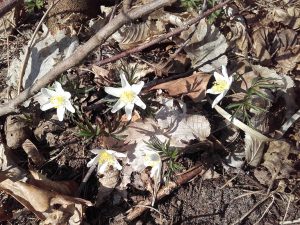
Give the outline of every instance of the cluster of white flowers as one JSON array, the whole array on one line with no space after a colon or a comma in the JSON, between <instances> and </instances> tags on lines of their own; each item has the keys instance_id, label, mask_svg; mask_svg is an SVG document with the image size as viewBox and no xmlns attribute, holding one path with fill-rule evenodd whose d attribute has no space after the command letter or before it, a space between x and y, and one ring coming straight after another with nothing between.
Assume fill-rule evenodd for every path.
<instances>
[{"instance_id":1,"label":"cluster of white flowers","mask_svg":"<svg viewBox=\"0 0 300 225\"><path fill-rule=\"evenodd\" d=\"M141 91L144 85L143 80L136 84L130 85L126 79L125 74L120 75L122 87L118 88L114 87L105 87L105 92L120 99L115 104L110 112L114 113L124 107L127 118L129 121L132 116L132 112L135 104L143 109L147 108L145 104L138 95ZM75 110L70 101L71 95L69 92L63 90L61 84L58 82L54 82L54 91L46 88L42 88L38 100L41 106L40 108L44 111L53 108L57 109L57 115L59 120L62 121L66 110L67 110L74 114ZM162 161L160 155L155 151L148 148L139 148L134 151L135 159L133 162L128 162L136 171L141 171L148 167L151 167L150 175L156 182L160 182L161 177ZM98 174L104 174L109 169L114 169L121 170L122 168L117 158L126 158L126 154L111 150L101 149L95 149L90 151L97 155L92 160L88 162L87 166L90 167L94 165L97 165ZM215 80L212 87L206 91L206 93L218 95L212 103L213 108L219 103L229 90L233 81L233 76L229 77L225 66L222 66L222 74L215 72L214 75Z\"/></svg>"}]
</instances>

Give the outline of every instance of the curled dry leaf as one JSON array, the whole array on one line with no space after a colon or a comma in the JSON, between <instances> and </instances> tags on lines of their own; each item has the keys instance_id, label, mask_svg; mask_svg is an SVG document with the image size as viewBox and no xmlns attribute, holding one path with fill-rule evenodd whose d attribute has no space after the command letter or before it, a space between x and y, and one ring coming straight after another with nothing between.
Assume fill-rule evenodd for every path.
<instances>
[{"instance_id":1,"label":"curled dry leaf","mask_svg":"<svg viewBox=\"0 0 300 225\"><path fill-rule=\"evenodd\" d=\"M200 66L200 70L204 72L210 72L223 65L227 65L227 58L224 54L228 46L226 39L222 33L213 25L208 24L204 18L199 23L197 27L192 27L186 31L182 32L179 39L175 39L176 44L181 44L190 39L188 43L184 48L189 58L191 59L193 68ZM210 64L203 65L208 62Z\"/></svg>"},{"instance_id":2,"label":"curled dry leaf","mask_svg":"<svg viewBox=\"0 0 300 225\"><path fill-rule=\"evenodd\" d=\"M35 165L40 166L46 161L44 157L39 151L35 145L28 139L26 139L24 143L23 142L22 147L27 154L28 156L32 161Z\"/></svg>"},{"instance_id":3,"label":"curled dry leaf","mask_svg":"<svg viewBox=\"0 0 300 225\"><path fill-rule=\"evenodd\" d=\"M44 24L43 29L43 34L36 40L33 48L31 52L25 72L23 82L23 88L27 88L32 85L35 81L43 76L48 72L61 60L68 57L73 53L75 49L79 44L78 38L75 35L71 36L67 35L68 32L67 29L58 31L55 35L51 34L46 26ZM19 74L25 57L25 53L20 53L19 58L13 59L10 65L8 76L8 85L14 86L18 86Z\"/></svg>"},{"instance_id":4,"label":"curled dry leaf","mask_svg":"<svg viewBox=\"0 0 300 225\"><path fill-rule=\"evenodd\" d=\"M161 34L165 32L165 28L163 23L159 20L153 21L155 20L148 20L147 22L135 24L133 23L125 27L113 34L112 38L118 42L121 49L125 50L136 46L152 38L156 35Z\"/></svg>"},{"instance_id":5,"label":"curled dry leaf","mask_svg":"<svg viewBox=\"0 0 300 225\"><path fill-rule=\"evenodd\" d=\"M239 22L241 21L236 21L235 23L230 26L231 32L231 37L229 37L230 41L230 46L236 46L236 47L244 56L248 55L249 39L248 32L247 34L245 23Z\"/></svg>"},{"instance_id":6,"label":"curled dry leaf","mask_svg":"<svg viewBox=\"0 0 300 225\"><path fill-rule=\"evenodd\" d=\"M26 173L20 168L17 165L13 160L14 154L12 154L12 151L11 151L5 147L5 145L1 143L2 141L0 136L0 167L1 171L5 171L6 174L7 172L10 176L15 178L16 179L21 179L26 176Z\"/></svg>"},{"instance_id":7,"label":"curled dry leaf","mask_svg":"<svg viewBox=\"0 0 300 225\"><path fill-rule=\"evenodd\" d=\"M66 181L53 181L47 178L43 175L39 173L34 171L30 171L32 178L29 179L28 183L32 184L33 185L42 189L50 191L54 191L61 194L68 195L72 196L76 191L78 187L78 186L76 182L72 180Z\"/></svg>"},{"instance_id":8,"label":"curled dry leaf","mask_svg":"<svg viewBox=\"0 0 300 225\"><path fill-rule=\"evenodd\" d=\"M5 126L6 142L8 147L15 149L21 146L25 140L29 137L30 132L29 125L23 115L9 115L6 119Z\"/></svg>"},{"instance_id":9,"label":"curled dry leaf","mask_svg":"<svg viewBox=\"0 0 300 225\"><path fill-rule=\"evenodd\" d=\"M274 21L279 22L295 30L296 30L300 29L300 8L294 7L289 7L285 10L280 8L274 8L272 12L270 14L272 15L270 15Z\"/></svg>"},{"instance_id":10,"label":"curled dry leaf","mask_svg":"<svg viewBox=\"0 0 300 225\"><path fill-rule=\"evenodd\" d=\"M201 115L192 115L186 114L185 110L185 106L183 106L183 112L175 106L173 98L165 101L164 105L157 113L155 117L157 119L159 127L163 130L165 135L169 135L176 145L181 145L182 141L188 141L192 139L197 139L201 141L205 140L210 134L210 124L206 117Z\"/></svg>"},{"instance_id":11,"label":"curled dry leaf","mask_svg":"<svg viewBox=\"0 0 300 225\"><path fill-rule=\"evenodd\" d=\"M118 184L120 179L120 170L110 169L102 176L98 177L99 184L97 198L96 202L96 206L100 206L109 196Z\"/></svg>"},{"instance_id":12,"label":"curled dry leaf","mask_svg":"<svg viewBox=\"0 0 300 225\"><path fill-rule=\"evenodd\" d=\"M85 200L64 195L58 193L53 191L49 191L21 181L13 181L7 177L6 179L0 182L0 189L1 189L13 197L24 206L36 215L40 219L45 222L41 224L68 224L77 225L81 224L84 212L85 207L92 206L90 202Z\"/></svg>"},{"instance_id":13,"label":"curled dry leaf","mask_svg":"<svg viewBox=\"0 0 300 225\"><path fill-rule=\"evenodd\" d=\"M269 185L276 179L291 178L291 173L295 172L295 160L299 160L300 156L299 151L296 151L291 145L284 141L271 141L267 151L264 156L264 162L262 163L262 167L259 167L254 170L254 175L259 182L264 185Z\"/></svg>"},{"instance_id":14,"label":"curled dry leaf","mask_svg":"<svg viewBox=\"0 0 300 225\"><path fill-rule=\"evenodd\" d=\"M245 136L245 154L246 160L250 166L257 167L260 163L262 159L266 142L264 140L260 140L254 137L253 137L248 133L246 133Z\"/></svg>"},{"instance_id":15,"label":"curled dry leaf","mask_svg":"<svg viewBox=\"0 0 300 225\"><path fill-rule=\"evenodd\" d=\"M298 37L298 33L295 31L290 29L286 29L275 35L273 42L272 47L276 53L275 55L275 59L278 64L277 67L280 68L283 73L287 73L294 70L295 68L300 71L300 69L296 67L300 64L300 40Z\"/></svg>"},{"instance_id":16,"label":"curled dry leaf","mask_svg":"<svg viewBox=\"0 0 300 225\"><path fill-rule=\"evenodd\" d=\"M162 89L167 91L170 96L174 96L185 95L189 96L194 102L198 102L204 99L207 85L210 78L210 75L201 72L197 72L192 75L188 77L182 78L175 80L156 85L150 89Z\"/></svg>"},{"instance_id":17,"label":"curled dry leaf","mask_svg":"<svg viewBox=\"0 0 300 225\"><path fill-rule=\"evenodd\" d=\"M95 75L94 79L96 83L104 85L109 85L110 81L109 82L109 77L108 77L110 73L110 71L106 69L105 69L102 67L100 67L96 65L92 65L92 70Z\"/></svg>"},{"instance_id":18,"label":"curled dry leaf","mask_svg":"<svg viewBox=\"0 0 300 225\"><path fill-rule=\"evenodd\" d=\"M253 44L253 49L254 53L259 60L260 64L266 66L271 64L271 56L267 49L269 49L268 39L268 35L269 33L268 28L262 27L259 28L253 32L252 36Z\"/></svg>"}]
</instances>

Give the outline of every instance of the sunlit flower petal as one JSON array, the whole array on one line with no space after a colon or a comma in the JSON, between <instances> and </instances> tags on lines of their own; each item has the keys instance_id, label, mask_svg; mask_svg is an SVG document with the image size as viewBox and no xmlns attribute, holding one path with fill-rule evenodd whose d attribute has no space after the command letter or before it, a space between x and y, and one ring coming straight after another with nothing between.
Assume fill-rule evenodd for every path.
<instances>
[{"instance_id":1,"label":"sunlit flower petal","mask_svg":"<svg viewBox=\"0 0 300 225\"><path fill-rule=\"evenodd\" d=\"M136 84L130 85L126 79L125 73L121 73L120 75L122 87L118 88L109 87L105 87L105 92L111 95L119 98L119 99L110 112L114 113L124 107L125 107L125 112L128 120L132 119L131 118L132 112L135 104L145 110L146 106L138 96L144 85L144 84L143 80Z\"/></svg>"},{"instance_id":2,"label":"sunlit flower petal","mask_svg":"<svg viewBox=\"0 0 300 225\"><path fill-rule=\"evenodd\" d=\"M123 102L119 99L115 105L113 107L111 111L113 112L111 113L114 113L122 108L127 104Z\"/></svg>"},{"instance_id":3,"label":"sunlit flower petal","mask_svg":"<svg viewBox=\"0 0 300 225\"><path fill-rule=\"evenodd\" d=\"M126 104L125 107L125 112L128 120L130 120L132 116L132 112L134 107L134 104L132 103L130 104Z\"/></svg>"},{"instance_id":4,"label":"sunlit flower petal","mask_svg":"<svg viewBox=\"0 0 300 225\"><path fill-rule=\"evenodd\" d=\"M139 94L142 89L144 85L144 82L142 81L138 82L140 83L134 84L130 87L132 87L132 91L136 93L134 94Z\"/></svg>"},{"instance_id":5,"label":"sunlit flower petal","mask_svg":"<svg viewBox=\"0 0 300 225\"><path fill-rule=\"evenodd\" d=\"M99 149L94 149L90 151L93 153L98 155L90 161L88 162L87 166L90 167L93 165L99 164L98 165L97 170L99 174L104 174L108 168L112 167L116 169L121 171L122 167L118 161L117 158L121 158L126 157L126 154L109 150L102 149L98 150Z\"/></svg>"},{"instance_id":6,"label":"sunlit flower petal","mask_svg":"<svg viewBox=\"0 0 300 225\"><path fill-rule=\"evenodd\" d=\"M49 102L45 103L47 104L41 105L41 107L40 107L42 111L45 111L49 109L54 107L55 106L51 103Z\"/></svg>"},{"instance_id":7,"label":"sunlit flower petal","mask_svg":"<svg viewBox=\"0 0 300 225\"><path fill-rule=\"evenodd\" d=\"M71 113L75 113L75 109L72 105L70 101L66 102L65 106L67 110L71 112Z\"/></svg>"},{"instance_id":8,"label":"sunlit flower petal","mask_svg":"<svg viewBox=\"0 0 300 225\"><path fill-rule=\"evenodd\" d=\"M123 89L111 87L105 87L105 92L111 95L116 97L120 97L123 91L121 90Z\"/></svg>"},{"instance_id":9,"label":"sunlit flower petal","mask_svg":"<svg viewBox=\"0 0 300 225\"><path fill-rule=\"evenodd\" d=\"M224 97L227 93L230 88L233 81L233 77L232 76L228 77L228 74L225 66L222 66L222 74L220 74L216 72L214 72L214 76L215 80L212 87L211 88L206 90L207 95L208 94L211 94L218 95L214 100L212 104L212 108L214 108Z\"/></svg>"},{"instance_id":10,"label":"sunlit flower petal","mask_svg":"<svg viewBox=\"0 0 300 225\"><path fill-rule=\"evenodd\" d=\"M63 90L61 85L59 82L55 82L53 86L54 86L55 91L46 88L42 88L38 98L36 100L40 103L41 107L40 107L43 112L52 108L56 108L57 110L57 115L59 120L62 121L64 117L65 112L65 108L66 109L72 113L76 112L70 101L71 95L70 93Z\"/></svg>"},{"instance_id":11,"label":"sunlit flower petal","mask_svg":"<svg viewBox=\"0 0 300 225\"><path fill-rule=\"evenodd\" d=\"M100 165L99 163L98 166L98 173L100 174L104 174L109 164L110 163L106 162Z\"/></svg>"},{"instance_id":12,"label":"sunlit flower petal","mask_svg":"<svg viewBox=\"0 0 300 225\"><path fill-rule=\"evenodd\" d=\"M59 121L63 121L64 116L65 112L65 107L58 107L57 110L57 114Z\"/></svg>"},{"instance_id":13,"label":"sunlit flower petal","mask_svg":"<svg viewBox=\"0 0 300 225\"><path fill-rule=\"evenodd\" d=\"M137 95L136 99L135 104L141 108L144 109L146 108L146 105Z\"/></svg>"}]
</instances>

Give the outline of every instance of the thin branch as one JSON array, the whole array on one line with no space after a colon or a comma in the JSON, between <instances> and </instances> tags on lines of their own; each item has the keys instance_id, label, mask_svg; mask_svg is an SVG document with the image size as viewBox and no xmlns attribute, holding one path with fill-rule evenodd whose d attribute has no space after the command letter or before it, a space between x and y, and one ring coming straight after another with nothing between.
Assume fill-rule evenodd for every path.
<instances>
[{"instance_id":1,"label":"thin branch","mask_svg":"<svg viewBox=\"0 0 300 225\"><path fill-rule=\"evenodd\" d=\"M36 36L45 19L49 13L53 8L60 0L56 0L52 5L51 4L39 22L29 42L25 51L25 55L24 59L19 76L18 90L17 91L18 95L20 94L22 86L23 80L23 79L28 62L31 51L34 45L33 44Z\"/></svg>"},{"instance_id":2,"label":"thin branch","mask_svg":"<svg viewBox=\"0 0 300 225\"><path fill-rule=\"evenodd\" d=\"M233 0L227 0L219 4L208 10L202 14L190 20L185 23L185 26L177 28L172 31L161 36L145 44L128 50L106 59L102 60L95 65L101 66L108 63L118 60L131 54L139 52L145 49L161 42L166 39L178 34L185 30L186 30L192 25L198 22L202 19L210 15L210 14L223 7Z\"/></svg>"},{"instance_id":3,"label":"thin branch","mask_svg":"<svg viewBox=\"0 0 300 225\"><path fill-rule=\"evenodd\" d=\"M158 191L156 198L156 200L159 200L171 194L171 193L182 185L188 182L194 178L200 175L201 176L205 171L204 166L200 165L197 165L192 168L187 172L183 174L179 175L176 176L176 182L171 181L165 186ZM129 222L132 221L138 217L144 212L147 210L146 206L151 206L152 201L148 199L145 200L138 203L139 206L142 205L146 207L141 207L133 208L127 211L127 215L125 219L125 221Z\"/></svg>"},{"instance_id":4,"label":"thin branch","mask_svg":"<svg viewBox=\"0 0 300 225\"><path fill-rule=\"evenodd\" d=\"M0 105L0 116L6 115L6 114L18 111L18 106L38 92L42 88L52 82L64 72L69 69L77 65L91 52L106 41L108 37L109 37L121 27L127 23L131 21L154 12L156 10L168 5L170 5L177 0L156 0L149 3L133 9L125 13L123 11L111 20L111 22L106 25L100 30L84 44L78 47L72 55L56 65L56 66L30 87L26 89L19 95L14 99L7 103Z\"/></svg>"}]
</instances>

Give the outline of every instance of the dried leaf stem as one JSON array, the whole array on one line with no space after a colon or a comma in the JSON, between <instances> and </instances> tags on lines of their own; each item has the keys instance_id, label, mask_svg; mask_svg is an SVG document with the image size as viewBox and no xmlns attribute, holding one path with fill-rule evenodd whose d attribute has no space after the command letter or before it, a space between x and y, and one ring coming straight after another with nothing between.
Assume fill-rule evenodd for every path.
<instances>
[{"instance_id":1,"label":"dried leaf stem","mask_svg":"<svg viewBox=\"0 0 300 225\"><path fill-rule=\"evenodd\" d=\"M47 85L52 82L64 72L69 69L77 65L91 52L106 41L108 37L109 37L121 27L125 24L133 20L137 19L141 17L149 14L158 9L171 4L175 2L175 0L156 0L149 3L133 9L127 12L122 11L92 37L84 44L78 47L72 55L56 65L56 66L47 73L40 79L30 87L26 89L22 92L16 98L12 100L7 103L0 105L0 116L6 115L6 114L18 111L17 107L29 98L35 94L43 87Z\"/></svg>"}]
</instances>

